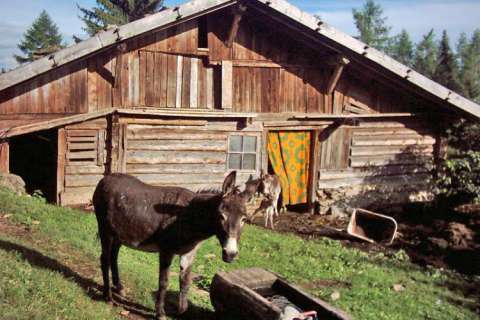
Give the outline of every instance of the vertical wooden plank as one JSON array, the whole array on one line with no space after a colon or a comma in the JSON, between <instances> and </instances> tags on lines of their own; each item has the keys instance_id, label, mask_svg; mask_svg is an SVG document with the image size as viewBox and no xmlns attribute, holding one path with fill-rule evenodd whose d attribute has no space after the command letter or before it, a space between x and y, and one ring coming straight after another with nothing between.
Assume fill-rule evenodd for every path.
<instances>
[{"instance_id":1,"label":"vertical wooden plank","mask_svg":"<svg viewBox=\"0 0 480 320\"><path fill-rule=\"evenodd\" d=\"M164 108L168 107L167 102L167 94L168 72L168 57L166 54L162 53L157 53L157 58L159 58L159 62L156 63L159 65L160 71L159 69L159 74L157 77L157 81L159 81L160 85L159 93L160 95L159 107Z\"/></svg>"},{"instance_id":2,"label":"vertical wooden plank","mask_svg":"<svg viewBox=\"0 0 480 320\"><path fill-rule=\"evenodd\" d=\"M167 107L172 108L176 107L175 106L176 97L177 77L177 57L174 55L170 54L167 56L168 62L168 71L167 94Z\"/></svg>"},{"instance_id":3,"label":"vertical wooden plank","mask_svg":"<svg viewBox=\"0 0 480 320\"><path fill-rule=\"evenodd\" d=\"M9 157L10 159L9 152L9 142L7 141L2 141L4 142L0 142L0 173L4 173L8 174L9 172Z\"/></svg>"},{"instance_id":4,"label":"vertical wooden plank","mask_svg":"<svg viewBox=\"0 0 480 320\"><path fill-rule=\"evenodd\" d=\"M104 167L105 155L105 130L101 129L97 131L97 165L100 166Z\"/></svg>"},{"instance_id":5,"label":"vertical wooden plank","mask_svg":"<svg viewBox=\"0 0 480 320\"><path fill-rule=\"evenodd\" d=\"M221 79L222 77L221 92L221 105L222 109L231 109L233 102L233 75L232 77L233 70L233 66L232 61L223 60L222 62Z\"/></svg>"},{"instance_id":6,"label":"vertical wooden plank","mask_svg":"<svg viewBox=\"0 0 480 320\"><path fill-rule=\"evenodd\" d=\"M131 90L132 95L131 97L130 106L138 106L140 103L140 90L139 86L140 78L140 66L139 53L138 55L136 51L133 51L131 55L132 63L132 67L130 71L131 77L131 82L130 84L132 89ZM138 42L135 40L131 40L135 43Z\"/></svg>"},{"instance_id":7,"label":"vertical wooden plank","mask_svg":"<svg viewBox=\"0 0 480 320\"><path fill-rule=\"evenodd\" d=\"M57 132L57 170L56 177L57 175L56 184L56 198L57 204L62 205L61 200L61 195L64 191L65 169L65 161L67 149L66 142L66 133L64 128L59 128Z\"/></svg>"},{"instance_id":8,"label":"vertical wooden plank","mask_svg":"<svg viewBox=\"0 0 480 320\"><path fill-rule=\"evenodd\" d=\"M197 58L191 58L191 62L190 83L190 108L197 108L198 106L198 77L199 79L198 72L199 64L200 60Z\"/></svg>"},{"instance_id":9,"label":"vertical wooden plank","mask_svg":"<svg viewBox=\"0 0 480 320\"><path fill-rule=\"evenodd\" d=\"M127 143L127 124L120 124L119 127L119 133L118 140L119 138L118 149L118 157L117 172L124 173L126 173L126 156L128 148Z\"/></svg>"},{"instance_id":10,"label":"vertical wooden plank","mask_svg":"<svg viewBox=\"0 0 480 320\"><path fill-rule=\"evenodd\" d=\"M161 88L163 76L163 72L161 62L161 54L159 53L153 53L154 69L154 77L153 81L154 85L154 104L152 104L156 107L160 107L161 103L161 94L162 88Z\"/></svg>"},{"instance_id":11,"label":"vertical wooden plank","mask_svg":"<svg viewBox=\"0 0 480 320\"><path fill-rule=\"evenodd\" d=\"M155 70L154 53L152 52L148 52L147 51L146 56L145 89L145 105L149 107L153 107L155 104L155 92L154 87L155 73L154 75Z\"/></svg>"},{"instance_id":12,"label":"vertical wooden plank","mask_svg":"<svg viewBox=\"0 0 480 320\"><path fill-rule=\"evenodd\" d=\"M213 68L207 68L206 71L206 93L207 91L206 100L206 105L207 109L213 109L214 107L214 94L213 75Z\"/></svg>"},{"instance_id":13,"label":"vertical wooden plank","mask_svg":"<svg viewBox=\"0 0 480 320\"><path fill-rule=\"evenodd\" d=\"M139 51L139 68L140 66L139 75L139 102L140 106L145 106L146 104L146 73L147 61L146 52L142 51Z\"/></svg>"},{"instance_id":14,"label":"vertical wooden plank","mask_svg":"<svg viewBox=\"0 0 480 320\"><path fill-rule=\"evenodd\" d=\"M108 127L111 131L110 136L110 140L109 147L111 148L110 153L110 157L107 161L109 165L106 171L110 174L118 172L119 155L120 141L120 135L121 135L120 131L119 114L114 114L110 116L109 115L108 120L110 124Z\"/></svg>"},{"instance_id":15,"label":"vertical wooden plank","mask_svg":"<svg viewBox=\"0 0 480 320\"><path fill-rule=\"evenodd\" d=\"M310 147L309 172L307 191L308 192L307 199L307 203L310 213L314 213L316 197L316 193L318 181L319 163L320 158L319 149L319 140L320 130L311 130Z\"/></svg>"},{"instance_id":16,"label":"vertical wooden plank","mask_svg":"<svg viewBox=\"0 0 480 320\"><path fill-rule=\"evenodd\" d=\"M204 64L202 59L198 59L198 73L197 100L197 107L200 108L206 108L207 106L207 77L206 68Z\"/></svg>"},{"instance_id":17,"label":"vertical wooden plank","mask_svg":"<svg viewBox=\"0 0 480 320\"><path fill-rule=\"evenodd\" d=\"M191 96L190 98L191 76L191 70L192 58L188 57L183 57L183 64L182 69L183 73L182 77L181 108L190 108L190 104Z\"/></svg>"},{"instance_id":18,"label":"vertical wooden plank","mask_svg":"<svg viewBox=\"0 0 480 320\"><path fill-rule=\"evenodd\" d=\"M183 72L183 56L177 56L176 81L176 94L175 107L177 108L181 108L182 98L182 86L183 80L182 82Z\"/></svg>"}]
</instances>

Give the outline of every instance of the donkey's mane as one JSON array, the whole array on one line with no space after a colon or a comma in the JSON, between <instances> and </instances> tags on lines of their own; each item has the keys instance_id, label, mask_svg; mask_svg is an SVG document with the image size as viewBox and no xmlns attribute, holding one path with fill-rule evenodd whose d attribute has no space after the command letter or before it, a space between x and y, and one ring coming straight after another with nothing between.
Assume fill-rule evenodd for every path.
<instances>
[{"instance_id":1,"label":"donkey's mane","mask_svg":"<svg viewBox=\"0 0 480 320\"><path fill-rule=\"evenodd\" d=\"M195 193L198 194L219 194L223 192L218 188L204 188L206 189L201 189L196 191ZM229 192L234 194L239 193L241 193L239 186L235 186L232 191Z\"/></svg>"}]
</instances>

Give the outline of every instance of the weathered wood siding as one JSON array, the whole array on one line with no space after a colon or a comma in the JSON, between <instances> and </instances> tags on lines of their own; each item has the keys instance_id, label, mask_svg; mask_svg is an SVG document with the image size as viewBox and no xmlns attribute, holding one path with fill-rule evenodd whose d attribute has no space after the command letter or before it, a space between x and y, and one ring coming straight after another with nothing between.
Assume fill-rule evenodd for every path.
<instances>
[{"instance_id":1,"label":"weathered wood siding","mask_svg":"<svg viewBox=\"0 0 480 320\"><path fill-rule=\"evenodd\" d=\"M319 183L318 188L334 188L365 183L375 184L380 183L427 183L431 178L431 172L434 160L434 148L436 141L435 135L425 129L421 122L409 123L388 121L390 122L370 122L362 123L357 127L350 127L346 126L336 129L326 140L321 142Z\"/></svg>"},{"instance_id":2,"label":"weathered wood siding","mask_svg":"<svg viewBox=\"0 0 480 320\"><path fill-rule=\"evenodd\" d=\"M63 156L64 166L64 175L63 185L58 189L62 190L60 197L60 201L62 205L86 204L90 202L95 188L97 184L106 172L107 154L107 136L106 132L107 126L107 122L105 118L95 120L69 126L65 127L65 137L64 135L66 150Z\"/></svg>"},{"instance_id":3,"label":"weathered wood siding","mask_svg":"<svg viewBox=\"0 0 480 320\"><path fill-rule=\"evenodd\" d=\"M7 89L0 92L0 114L36 114L40 113L65 114L83 113L87 111L87 68L86 61L84 60L66 65L20 84Z\"/></svg>"}]
</instances>

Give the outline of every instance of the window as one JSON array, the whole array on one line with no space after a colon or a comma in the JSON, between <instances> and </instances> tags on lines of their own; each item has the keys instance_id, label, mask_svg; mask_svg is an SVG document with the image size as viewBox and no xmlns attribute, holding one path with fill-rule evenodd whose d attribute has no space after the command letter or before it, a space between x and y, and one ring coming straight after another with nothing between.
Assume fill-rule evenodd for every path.
<instances>
[{"instance_id":1,"label":"window","mask_svg":"<svg viewBox=\"0 0 480 320\"><path fill-rule=\"evenodd\" d=\"M257 136L251 136L233 135L229 137L228 164L228 169L241 170L256 170L257 144Z\"/></svg>"}]
</instances>

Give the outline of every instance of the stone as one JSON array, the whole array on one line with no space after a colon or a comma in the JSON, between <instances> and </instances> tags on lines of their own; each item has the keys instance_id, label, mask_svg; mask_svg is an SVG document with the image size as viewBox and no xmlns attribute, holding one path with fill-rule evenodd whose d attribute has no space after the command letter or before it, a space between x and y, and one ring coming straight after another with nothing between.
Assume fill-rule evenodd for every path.
<instances>
[{"instance_id":1,"label":"stone","mask_svg":"<svg viewBox=\"0 0 480 320\"><path fill-rule=\"evenodd\" d=\"M444 239L440 238L430 237L427 239L436 247L442 249L447 249L449 245L448 241Z\"/></svg>"},{"instance_id":2,"label":"stone","mask_svg":"<svg viewBox=\"0 0 480 320\"><path fill-rule=\"evenodd\" d=\"M332 205L329 210L329 214L333 217L331 218L342 219L346 220L349 219L349 216L345 209L337 205Z\"/></svg>"},{"instance_id":3,"label":"stone","mask_svg":"<svg viewBox=\"0 0 480 320\"><path fill-rule=\"evenodd\" d=\"M25 187L25 183L23 180L20 176L14 174L10 174L0 173L0 188L6 188L14 192L19 195L27 194L26 193Z\"/></svg>"}]
</instances>

